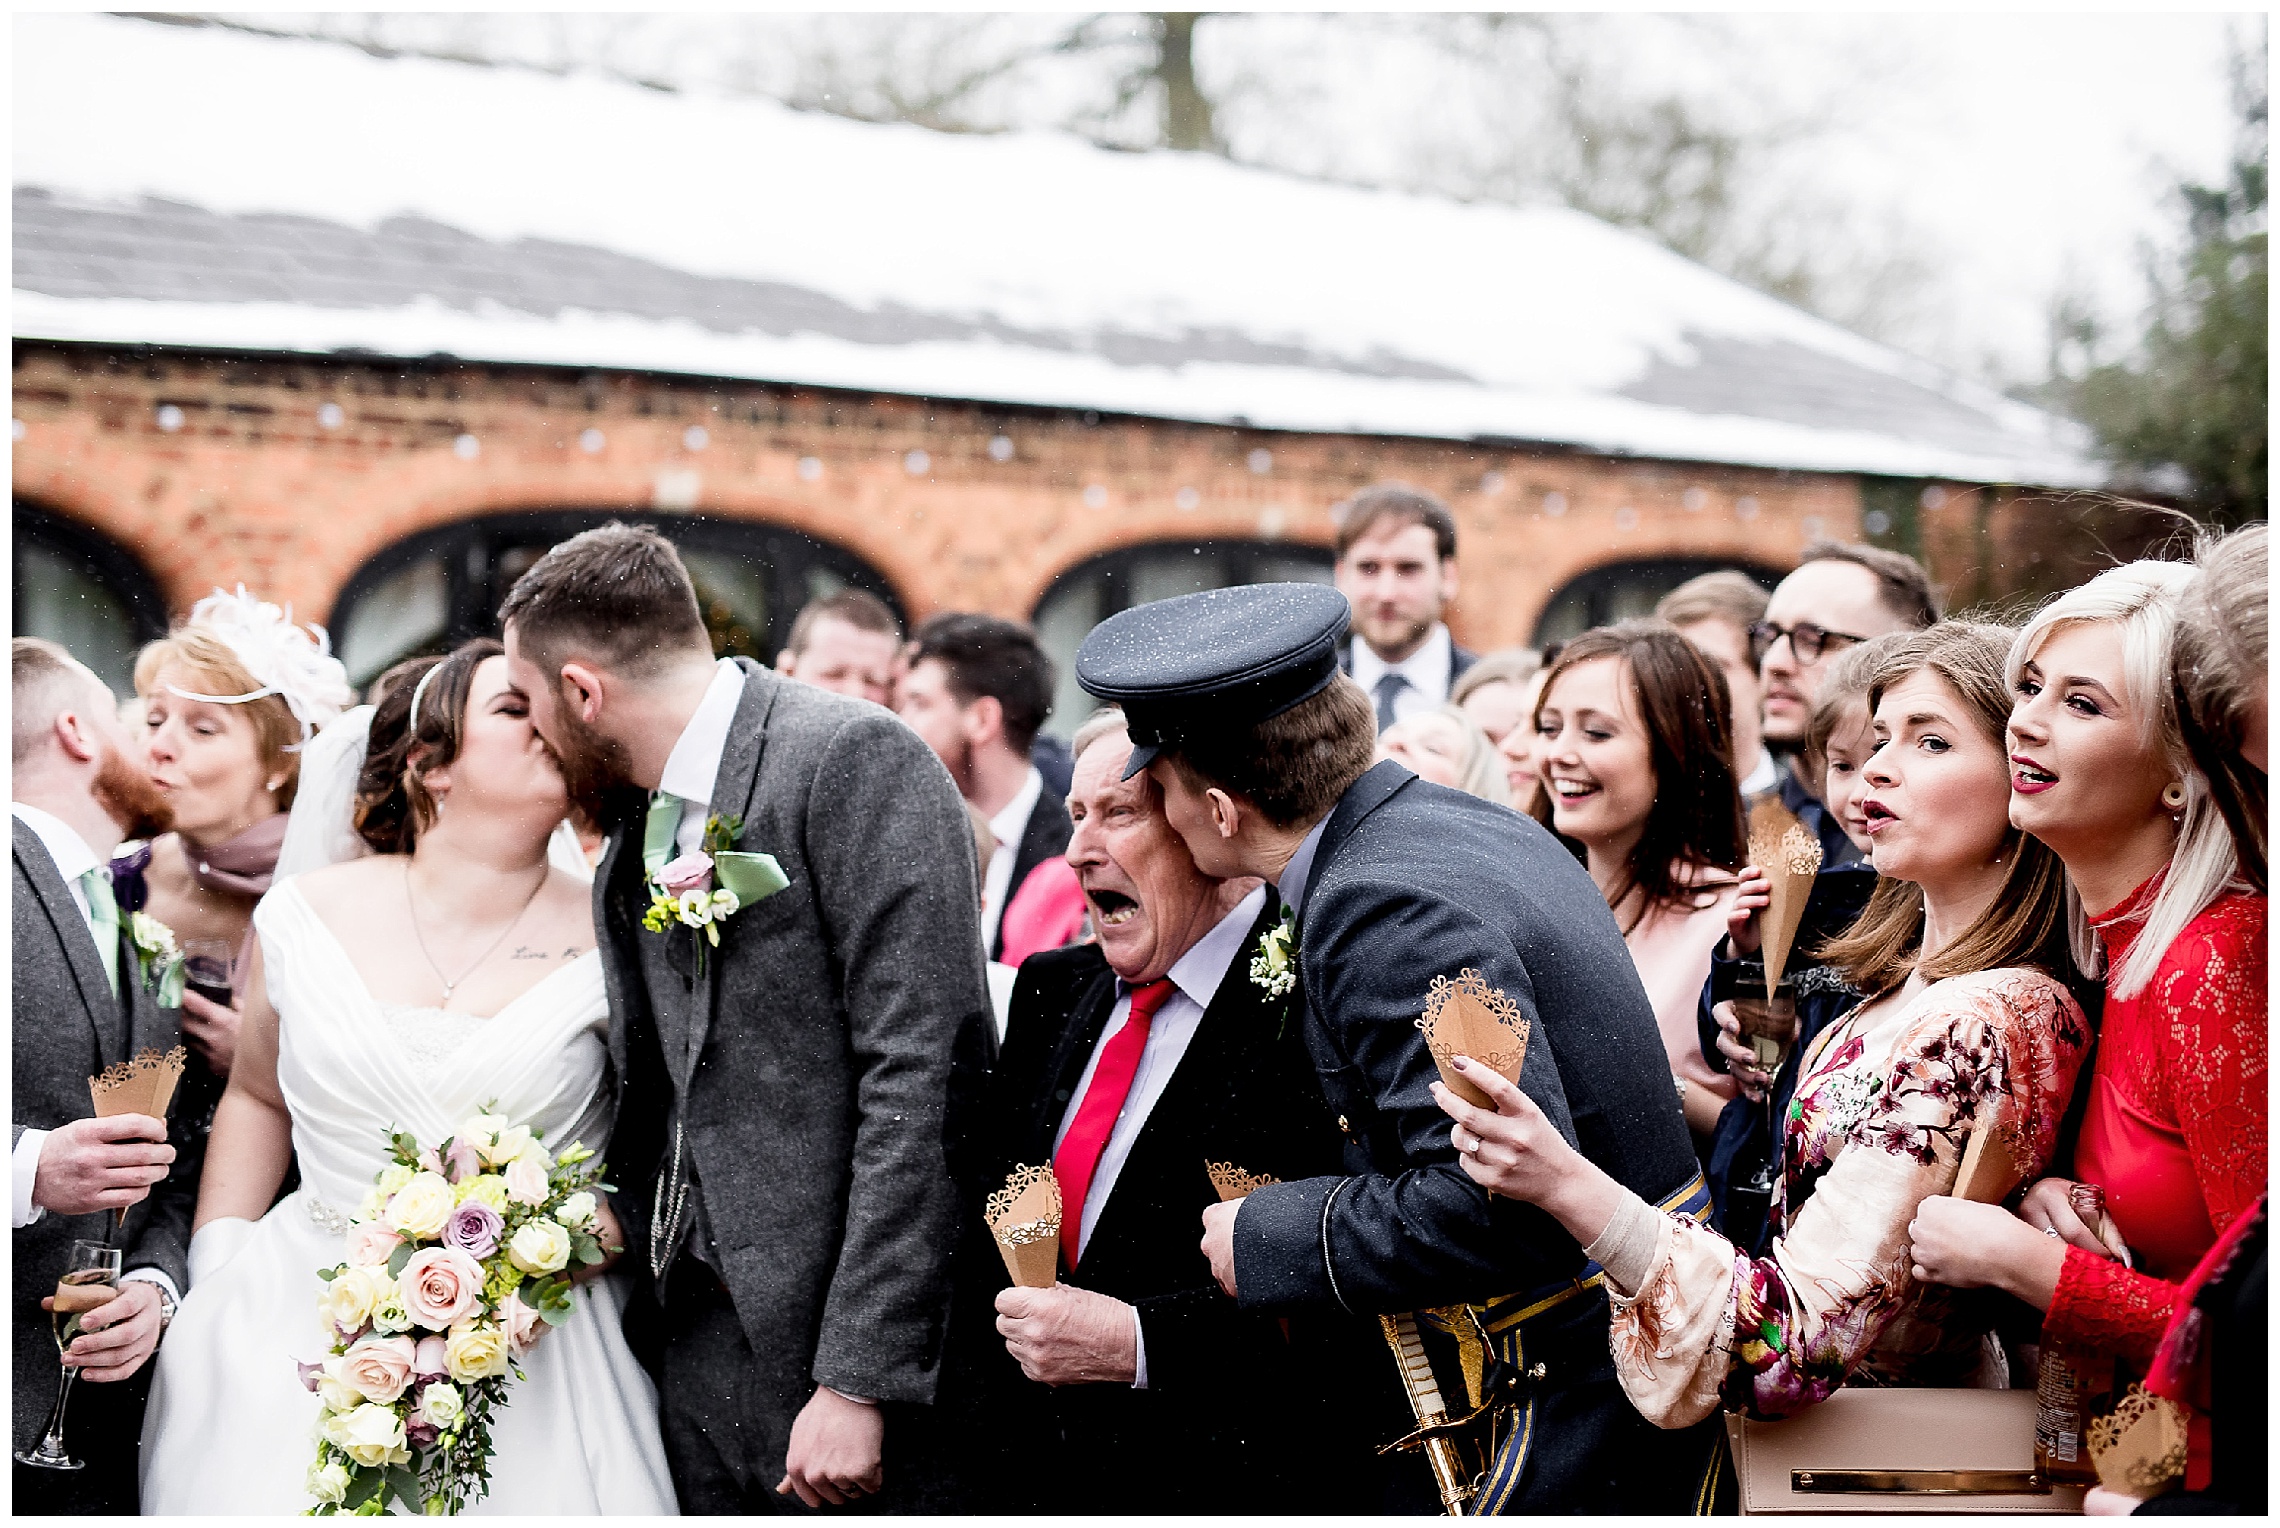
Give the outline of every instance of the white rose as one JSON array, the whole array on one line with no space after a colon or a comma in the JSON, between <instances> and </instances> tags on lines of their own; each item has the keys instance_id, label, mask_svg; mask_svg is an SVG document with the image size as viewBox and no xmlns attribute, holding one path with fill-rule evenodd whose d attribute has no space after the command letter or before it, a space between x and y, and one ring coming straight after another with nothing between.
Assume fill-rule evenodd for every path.
<instances>
[{"instance_id":1,"label":"white rose","mask_svg":"<svg viewBox=\"0 0 2280 1528\"><path fill-rule=\"evenodd\" d=\"M507 1374L510 1357L507 1336L494 1324L466 1323L454 1329L446 1341L447 1371L453 1379L466 1383Z\"/></svg>"},{"instance_id":2,"label":"white rose","mask_svg":"<svg viewBox=\"0 0 2280 1528\"><path fill-rule=\"evenodd\" d=\"M376 1306L395 1291L395 1282L384 1267L348 1267L327 1282L318 1299L319 1316L329 1327L352 1333L364 1325Z\"/></svg>"},{"instance_id":3,"label":"white rose","mask_svg":"<svg viewBox=\"0 0 2280 1528\"><path fill-rule=\"evenodd\" d=\"M525 1153L536 1142L527 1126L513 1125L498 1130L490 1144L482 1148L482 1154L487 1163L501 1165L515 1160Z\"/></svg>"},{"instance_id":4,"label":"white rose","mask_svg":"<svg viewBox=\"0 0 2280 1528\"><path fill-rule=\"evenodd\" d=\"M364 1403L364 1396L343 1376L344 1358L337 1356L325 1361L318 1377L317 1394L327 1413L347 1413ZM332 1417L328 1415L320 1424L320 1435L327 1436Z\"/></svg>"},{"instance_id":5,"label":"white rose","mask_svg":"<svg viewBox=\"0 0 2280 1528\"><path fill-rule=\"evenodd\" d=\"M413 1176L389 1201L384 1218L389 1227L408 1237L424 1240L438 1237L457 1202L453 1187L441 1174L423 1172Z\"/></svg>"},{"instance_id":6,"label":"white rose","mask_svg":"<svg viewBox=\"0 0 2280 1528\"><path fill-rule=\"evenodd\" d=\"M336 1460L312 1464L305 1480L305 1490L320 1503L336 1505L343 1501L351 1481L350 1471Z\"/></svg>"},{"instance_id":7,"label":"white rose","mask_svg":"<svg viewBox=\"0 0 2280 1528\"><path fill-rule=\"evenodd\" d=\"M509 1261L524 1272L536 1276L558 1271L566 1265L572 1249L569 1233L561 1226L549 1220L535 1220L526 1223L514 1233L508 1248Z\"/></svg>"},{"instance_id":8,"label":"white rose","mask_svg":"<svg viewBox=\"0 0 2280 1528\"><path fill-rule=\"evenodd\" d=\"M549 1193L547 1168L543 1163L527 1157L519 1157L507 1164L502 1174L508 1197L515 1202L528 1206L537 1206L543 1204Z\"/></svg>"},{"instance_id":9,"label":"white rose","mask_svg":"<svg viewBox=\"0 0 2280 1528\"><path fill-rule=\"evenodd\" d=\"M556 1218L565 1225L582 1228L590 1226L594 1220L598 1209L596 1198L592 1193L581 1190L566 1197L557 1211Z\"/></svg>"},{"instance_id":10,"label":"white rose","mask_svg":"<svg viewBox=\"0 0 2280 1528\"><path fill-rule=\"evenodd\" d=\"M327 1420L326 1429L327 1439L361 1466L373 1467L410 1462L410 1455L401 1419L391 1406L367 1403Z\"/></svg>"},{"instance_id":11,"label":"white rose","mask_svg":"<svg viewBox=\"0 0 2280 1528\"><path fill-rule=\"evenodd\" d=\"M459 1143L472 1145L482 1151L494 1142L499 1132L510 1127L511 1121L504 1116L487 1113L481 1113L472 1117L461 1126L456 1138Z\"/></svg>"},{"instance_id":12,"label":"white rose","mask_svg":"<svg viewBox=\"0 0 2280 1528\"><path fill-rule=\"evenodd\" d=\"M449 1382L438 1380L430 1382L421 1392L416 1412L417 1419L447 1433L461 1421L465 1413L464 1402L460 1392Z\"/></svg>"}]
</instances>

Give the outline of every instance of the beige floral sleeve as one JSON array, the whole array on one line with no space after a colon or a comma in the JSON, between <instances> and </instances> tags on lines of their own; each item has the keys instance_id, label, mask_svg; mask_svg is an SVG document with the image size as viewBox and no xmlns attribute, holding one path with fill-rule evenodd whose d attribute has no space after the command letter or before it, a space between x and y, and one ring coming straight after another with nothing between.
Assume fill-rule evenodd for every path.
<instances>
[{"instance_id":1,"label":"beige floral sleeve","mask_svg":"<svg viewBox=\"0 0 2280 1528\"><path fill-rule=\"evenodd\" d=\"M2062 985L2036 971L2009 969L1935 982L1903 1009L1863 1029L1852 1016L1831 1027L1809 1062L1785 1120L1784 1229L1765 1258L1750 1258L1708 1228L1666 1216L1660 1253L1634 1294L1611 1290L1612 1340L1619 1376L1634 1406L1661 1427L1687 1426L1716 1410L1721 1397L1764 1416L1794 1413L1838 1389L1919 1293L1907 1269L1908 1226L1920 1201L1951 1188L1963 1146L1977 1124L2016 1124L2037 1174L2046 1165L2090 1035L2080 1010Z\"/></svg>"}]
</instances>

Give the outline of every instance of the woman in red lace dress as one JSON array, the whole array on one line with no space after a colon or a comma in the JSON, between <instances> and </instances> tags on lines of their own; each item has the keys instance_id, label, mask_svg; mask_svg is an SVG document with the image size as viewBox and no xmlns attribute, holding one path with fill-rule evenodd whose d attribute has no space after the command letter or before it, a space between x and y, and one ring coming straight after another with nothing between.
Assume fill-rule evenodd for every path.
<instances>
[{"instance_id":1,"label":"woman in red lace dress","mask_svg":"<svg viewBox=\"0 0 2280 1528\"><path fill-rule=\"evenodd\" d=\"M2148 1363L2173 1313L2181 1283L2223 1230L2256 1201L2266 1185L2266 900L2244 886L2224 807L2185 750L2169 685L2171 636L2189 565L2143 562L2111 570L2048 605L2016 640L2010 665L2017 698L2010 729L2014 822L2059 854L2107 958L2107 997L2073 1178L2103 1188L2111 1236L2128 1247L2129 1263L2072 1206L2072 1181L2051 1178L2034 1185L2017 1219L1999 1208L1937 1198L1922 1205L1910 1230L1916 1277L1950 1285L2001 1287L2045 1310L2044 1339Z\"/></svg>"}]
</instances>

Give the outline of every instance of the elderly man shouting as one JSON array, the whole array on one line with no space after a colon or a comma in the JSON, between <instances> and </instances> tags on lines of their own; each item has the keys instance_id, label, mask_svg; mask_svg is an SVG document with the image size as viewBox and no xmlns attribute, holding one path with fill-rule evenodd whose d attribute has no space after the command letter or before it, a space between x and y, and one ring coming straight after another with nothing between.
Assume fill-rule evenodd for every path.
<instances>
[{"instance_id":1,"label":"elderly man shouting","mask_svg":"<svg viewBox=\"0 0 2280 1528\"><path fill-rule=\"evenodd\" d=\"M1063 1187L1062 1280L1049 1290L1007 1288L996 1296L997 1330L1025 1380L1002 1375L1002 1425L1020 1439L1030 1495L1016 1505L1035 1510L1135 1513L1351 1511L1377 1494L1371 1445L1401 1431L1390 1360L1377 1354L1384 1390L1357 1395L1357 1345L1376 1336L1351 1322L1284 1323L1243 1312L1217 1289L1195 1235L1201 1209L1218 1201L1206 1163L1289 1179L1337 1171L1340 1138L1317 1089L1288 984L1253 974L1253 961L1282 912L1260 881L1205 878L1162 816L1156 788L1146 775L1120 780L1131 745L1119 712L1106 711L1077 733L1068 860L1079 876L1100 942L1039 954L1022 965L993 1092L997 1170L1050 1161Z\"/></svg>"}]
</instances>

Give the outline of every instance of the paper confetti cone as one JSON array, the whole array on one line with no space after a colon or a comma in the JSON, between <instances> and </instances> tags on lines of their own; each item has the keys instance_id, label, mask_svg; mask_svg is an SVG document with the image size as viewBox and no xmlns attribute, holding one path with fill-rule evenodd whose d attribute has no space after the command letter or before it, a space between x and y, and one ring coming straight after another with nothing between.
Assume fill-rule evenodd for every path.
<instances>
[{"instance_id":1,"label":"paper confetti cone","mask_svg":"<svg viewBox=\"0 0 2280 1528\"><path fill-rule=\"evenodd\" d=\"M1282 1181L1270 1175L1250 1173L1229 1162L1206 1161L1207 1173L1222 1203L1242 1200L1259 1188Z\"/></svg>"},{"instance_id":2,"label":"paper confetti cone","mask_svg":"<svg viewBox=\"0 0 2280 1528\"><path fill-rule=\"evenodd\" d=\"M1062 1210L1059 1183L1050 1166L1016 1166L1003 1187L989 1196L985 1206L985 1217L1015 1286L1026 1288L1048 1288L1056 1283Z\"/></svg>"},{"instance_id":3,"label":"paper confetti cone","mask_svg":"<svg viewBox=\"0 0 2280 1528\"><path fill-rule=\"evenodd\" d=\"M90 1090L96 1117L103 1118L126 1114L141 1114L164 1121L171 1098L186 1063L186 1050L179 1045L164 1053L149 1048L128 1061L117 1063L90 1078ZM117 1223L123 1226L128 1210L122 1207L117 1213Z\"/></svg>"},{"instance_id":4,"label":"paper confetti cone","mask_svg":"<svg viewBox=\"0 0 2280 1528\"><path fill-rule=\"evenodd\" d=\"M2133 1384L2111 1413L2092 1419L2087 1430L2087 1445L2101 1484L2111 1491L2142 1499L2158 1494L2187 1467L2187 1423L2175 1404Z\"/></svg>"},{"instance_id":5,"label":"paper confetti cone","mask_svg":"<svg viewBox=\"0 0 2280 1528\"><path fill-rule=\"evenodd\" d=\"M1445 1084L1459 1097L1479 1108L1494 1109L1490 1099L1449 1064L1459 1054L1488 1066L1511 1081L1518 1082L1531 1028L1515 1003L1499 990L1490 988L1478 970L1463 969L1454 981L1436 976L1430 986L1423 1016L1416 1021Z\"/></svg>"},{"instance_id":6,"label":"paper confetti cone","mask_svg":"<svg viewBox=\"0 0 2280 1528\"><path fill-rule=\"evenodd\" d=\"M1768 998L1772 999L1787 965L1823 855L1818 838L1775 797L1768 797L1750 811L1748 858L1769 880L1769 903L1760 915L1761 944Z\"/></svg>"},{"instance_id":7,"label":"paper confetti cone","mask_svg":"<svg viewBox=\"0 0 2280 1528\"><path fill-rule=\"evenodd\" d=\"M2021 1131L2014 1124L1993 1124L1975 1129L1964 1151L1951 1193L1954 1198L1980 1203L1998 1204L2027 1179L2030 1160Z\"/></svg>"}]
</instances>

